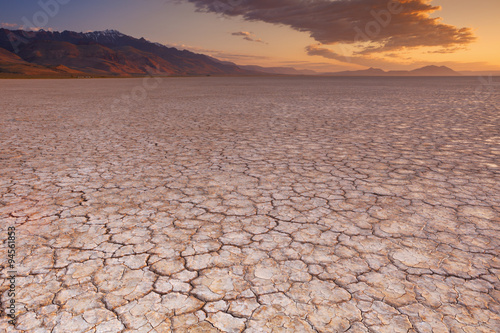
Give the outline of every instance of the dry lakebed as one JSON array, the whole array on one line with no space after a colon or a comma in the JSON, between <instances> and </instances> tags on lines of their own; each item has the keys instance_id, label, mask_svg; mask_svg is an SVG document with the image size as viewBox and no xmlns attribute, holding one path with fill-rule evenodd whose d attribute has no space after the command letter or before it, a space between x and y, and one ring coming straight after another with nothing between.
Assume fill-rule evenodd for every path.
<instances>
[{"instance_id":1,"label":"dry lakebed","mask_svg":"<svg viewBox=\"0 0 500 333\"><path fill-rule=\"evenodd\" d=\"M109 332L321 332L500 333L500 134L499 111L490 95L482 95L476 78L197 77L183 78L0 80L0 227L3 238L0 285L2 312L0 331L40 333Z\"/></svg>"}]
</instances>

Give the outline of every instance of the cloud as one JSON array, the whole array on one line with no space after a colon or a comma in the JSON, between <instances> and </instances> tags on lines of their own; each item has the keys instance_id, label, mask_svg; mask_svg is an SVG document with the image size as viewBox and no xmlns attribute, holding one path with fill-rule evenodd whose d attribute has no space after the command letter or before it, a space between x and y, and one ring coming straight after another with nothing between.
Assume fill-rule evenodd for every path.
<instances>
[{"instance_id":1,"label":"cloud","mask_svg":"<svg viewBox=\"0 0 500 333\"><path fill-rule=\"evenodd\" d=\"M54 29L49 27L26 27L23 25L21 25L14 23L1 22L0 25L1 28L12 29L19 29L29 31L38 31L42 30L49 31L54 31Z\"/></svg>"},{"instance_id":2,"label":"cloud","mask_svg":"<svg viewBox=\"0 0 500 333\"><path fill-rule=\"evenodd\" d=\"M438 62L434 61L422 61L407 57L403 57L399 54L384 54L383 58L375 57L370 58L363 56L359 56L347 57L341 54L335 52L320 45L309 45L305 48L309 55L318 55L329 59L333 59L369 67L374 67L395 70L409 70L425 66L433 65L440 66L446 66L458 71L466 71L471 69L469 68L491 68L491 65L486 62L468 62L446 61L442 61Z\"/></svg>"},{"instance_id":3,"label":"cloud","mask_svg":"<svg viewBox=\"0 0 500 333\"><path fill-rule=\"evenodd\" d=\"M346 63L350 63L370 67L386 67L394 65L394 59L385 59L388 57L384 55L384 58L370 57L363 55L355 55L341 54L323 46L322 44L314 45L314 44L306 47L305 49L308 55L315 56L321 56L328 59L331 59ZM391 56L395 56L392 53Z\"/></svg>"},{"instance_id":4,"label":"cloud","mask_svg":"<svg viewBox=\"0 0 500 333\"><path fill-rule=\"evenodd\" d=\"M250 41L263 43L263 41L259 38L255 38L255 35L249 32L243 31L238 31L240 32L235 32L231 33L231 35L236 36L242 36L244 40Z\"/></svg>"},{"instance_id":5,"label":"cloud","mask_svg":"<svg viewBox=\"0 0 500 333\"><path fill-rule=\"evenodd\" d=\"M11 23L3 22L1 24L0 22L0 27L3 28L8 28L6 29L13 28L18 28L21 26L15 23Z\"/></svg>"},{"instance_id":6,"label":"cloud","mask_svg":"<svg viewBox=\"0 0 500 333\"><path fill-rule=\"evenodd\" d=\"M452 25L442 23L440 18L434 18L429 15L442 8L431 4L431 0L278 0L274 1L266 0L185 0L194 4L199 12L212 12L230 16L240 16L249 21L261 21L273 24L288 26L298 31L309 33L311 37L321 44L344 44L363 45L358 52L363 55L410 48L429 47L435 47L445 50L465 46L475 41L471 28L459 28Z\"/></svg>"},{"instance_id":7,"label":"cloud","mask_svg":"<svg viewBox=\"0 0 500 333\"><path fill-rule=\"evenodd\" d=\"M50 27L46 28L48 27L30 27L29 29L32 31L36 31L34 32L41 31L41 30L53 32L54 30L54 29Z\"/></svg>"}]
</instances>

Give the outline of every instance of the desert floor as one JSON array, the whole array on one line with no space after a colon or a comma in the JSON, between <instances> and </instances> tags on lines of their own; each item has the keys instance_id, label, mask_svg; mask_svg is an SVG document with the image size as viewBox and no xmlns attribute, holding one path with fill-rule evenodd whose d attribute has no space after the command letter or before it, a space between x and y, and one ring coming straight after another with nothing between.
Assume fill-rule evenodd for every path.
<instances>
[{"instance_id":1,"label":"desert floor","mask_svg":"<svg viewBox=\"0 0 500 333\"><path fill-rule=\"evenodd\" d=\"M500 132L499 113L489 92L476 78L435 79L373 78L209 78L181 78L46 80L0 80L0 214L2 239L0 288L3 312L10 301L7 256L8 227L16 227L15 288L17 323L13 327L4 314L0 320L1 332L296 332L500 332Z\"/></svg>"}]
</instances>

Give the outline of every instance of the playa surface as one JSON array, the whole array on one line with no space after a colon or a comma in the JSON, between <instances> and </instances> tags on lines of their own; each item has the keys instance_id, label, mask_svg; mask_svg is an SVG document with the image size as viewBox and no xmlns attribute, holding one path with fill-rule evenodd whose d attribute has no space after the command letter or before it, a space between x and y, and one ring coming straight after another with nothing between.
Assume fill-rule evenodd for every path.
<instances>
[{"instance_id":1,"label":"playa surface","mask_svg":"<svg viewBox=\"0 0 500 333\"><path fill-rule=\"evenodd\" d=\"M54 80L0 80L0 227L3 239L1 289L2 311L10 301L6 243L9 227L16 227L15 288L17 322L14 328L4 314L0 320L0 331L9 332L348 332L500 332L500 161L499 110L476 78L168 78L150 79Z\"/></svg>"}]
</instances>

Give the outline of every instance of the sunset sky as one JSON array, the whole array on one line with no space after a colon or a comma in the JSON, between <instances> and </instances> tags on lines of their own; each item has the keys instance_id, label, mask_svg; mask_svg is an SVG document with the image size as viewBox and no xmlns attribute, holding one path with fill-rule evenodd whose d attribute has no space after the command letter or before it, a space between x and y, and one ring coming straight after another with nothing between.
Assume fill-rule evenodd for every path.
<instances>
[{"instance_id":1,"label":"sunset sky","mask_svg":"<svg viewBox=\"0 0 500 333\"><path fill-rule=\"evenodd\" d=\"M19 0L0 3L0 24L7 29L38 28L58 30L88 31L114 29L132 36L209 55L243 65L284 66L322 71L331 71L377 67L385 69L411 69L431 64L445 65L457 70L500 70L500 24L498 18L500 11L500 0L310 0L84 0L41 0L48 4L44 10L37 0Z\"/></svg>"}]
</instances>

